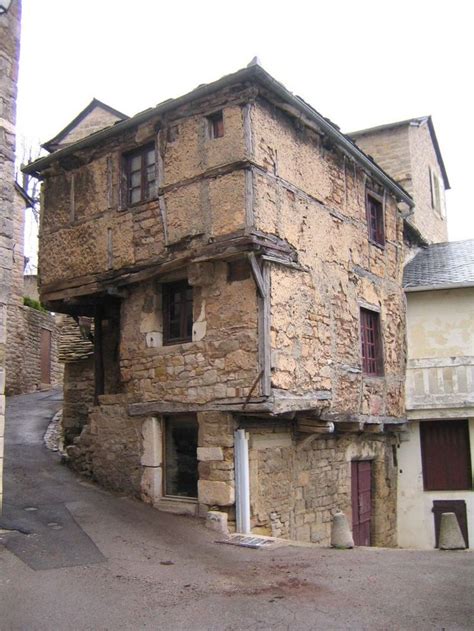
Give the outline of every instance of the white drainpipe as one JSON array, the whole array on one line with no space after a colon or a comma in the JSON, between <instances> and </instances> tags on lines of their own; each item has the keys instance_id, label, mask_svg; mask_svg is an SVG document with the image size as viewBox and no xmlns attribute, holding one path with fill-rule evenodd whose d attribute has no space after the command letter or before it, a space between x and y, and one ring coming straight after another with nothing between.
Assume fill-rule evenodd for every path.
<instances>
[{"instance_id":1,"label":"white drainpipe","mask_svg":"<svg viewBox=\"0 0 474 631\"><path fill-rule=\"evenodd\" d=\"M235 475L236 493L236 529L238 533L245 534L250 533L250 499L249 466L248 438L244 429L235 430L234 439Z\"/></svg>"}]
</instances>

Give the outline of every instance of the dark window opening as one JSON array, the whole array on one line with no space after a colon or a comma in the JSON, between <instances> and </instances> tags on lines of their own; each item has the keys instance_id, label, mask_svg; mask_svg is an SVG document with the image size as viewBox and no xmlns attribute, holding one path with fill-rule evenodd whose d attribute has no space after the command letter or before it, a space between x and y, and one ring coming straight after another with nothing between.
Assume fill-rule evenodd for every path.
<instances>
[{"instance_id":1,"label":"dark window opening","mask_svg":"<svg viewBox=\"0 0 474 631\"><path fill-rule=\"evenodd\" d=\"M472 489L471 460L469 438L469 429L467 420L449 420L447 421L425 421L420 423L420 434L424 489L428 491L436 490L468 490Z\"/></svg>"},{"instance_id":2,"label":"dark window opening","mask_svg":"<svg viewBox=\"0 0 474 631\"><path fill-rule=\"evenodd\" d=\"M197 498L198 467L197 458L198 423L194 417L189 416L166 417L165 424L165 495L192 498Z\"/></svg>"},{"instance_id":3,"label":"dark window opening","mask_svg":"<svg viewBox=\"0 0 474 631\"><path fill-rule=\"evenodd\" d=\"M165 345L183 342L192 340L193 314L193 288L185 281L163 284L163 342Z\"/></svg>"},{"instance_id":4,"label":"dark window opening","mask_svg":"<svg viewBox=\"0 0 474 631\"><path fill-rule=\"evenodd\" d=\"M361 308L360 313L361 339L362 371L368 375L383 375L382 344L380 329L380 317L378 313L367 309Z\"/></svg>"},{"instance_id":5,"label":"dark window opening","mask_svg":"<svg viewBox=\"0 0 474 631\"><path fill-rule=\"evenodd\" d=\"M228 262L228 282L232 282L241 281L250 278L250 267L248 261L244 259Z\"/></svg>"},{"instance_id":6,"label":"dark window opening","mask_svg":"<svg viewBox=\"0 0 474 631\"><path fill-rule=\"evenodd\" d=\"M209 131L210 138L219 138L224 136L224 128L223 113L224 112L220 111L208 117Z\"/></svg>"},{"instance_id":7,"label":"dark window opening","mask_svg":"<svg viewBox=\"0 0 474 631\"><path fill-rule=\"evenodd\" d=\"M126 179L127 192L126 197L128 206L153 199L157 194L156 156L154 143L137 150L124 156L124 164Z\"/></svg>"},{"instance_id":8,"label":"dark window opening","mask_svg":"<svg viewBox=\"0 0 474 631\"><path fill-rule=\"evenodd\" d=\"M384 227L383 206L382 199L373 193L367 193L366 204L369 240L383 247L385 243Z\"/></svg>"}]
</instances>

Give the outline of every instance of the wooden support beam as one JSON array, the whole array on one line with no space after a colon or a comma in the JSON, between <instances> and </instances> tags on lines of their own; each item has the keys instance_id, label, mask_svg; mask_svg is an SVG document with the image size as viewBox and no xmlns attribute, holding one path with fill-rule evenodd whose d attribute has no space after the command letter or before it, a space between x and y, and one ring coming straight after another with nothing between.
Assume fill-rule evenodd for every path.
<instances>
[{"instance_id":1,"label":"wooden support beam","mask_svg":"<svg viewBox=\"0 0 474 631\"><path fill-rule=\"evenodd\" d=\"M267 295L266 292L265 282L263 277L262 272L259 266L254 252L247 253L247 256L250 264L254 279L259 290L261 298L265 299Z\"/></svg>"},{"instance_id":2,"label":"wooden support beam","mask_svg":"<svg viewBox=\"0 0 474 631\"><path fill-rule=\"evenodd\" d=\"M152 414L182 413L189 412L212 411L224 411L254 413L260 412L270 415L271 411L271 405L266 402L264 398L258 397L246 401L245 399L221 400L205 404L193 403L184 403L173 401L153 401L138 403L131 403L128 407L128 413L132 416L144 416Z\"/></svg>"},{"instance_id":3,"label":"wooden support beam","mask_svg":"<svg viewBox=\"0 0 474 631\"><path fill-rule=\"evenodd\" d=\"M95 391L95 403L97 406L99 396L104 394L104 382L105 384L103 349L102 328L103 308L99 304L96 308L94 320L94 369Z\"/></svg>"},{"instance_id":4,"label":"wooden support beam","mask_svg":"<svg viewBox=\"0 0 474 631\"><path fill-rule=\"evenodd\" d=\"M363 431L364 425L363 421L354 421L352 422L335 422L335 426L336 432L341 433L359 433Z\"/></svg>"},{"instance_id":5,"label":"wooden support beam","mask_svg":"<svg viewBox=\"0 0 474 631\"><path fill-rule=\"evenodd\" d=\"M335 429L335 424L331 422L327 422L309 419L307 418L297 419L296 426L296 430L301 433L316 434L330 434L334 433Z\"/></svg>"}]
</instances>

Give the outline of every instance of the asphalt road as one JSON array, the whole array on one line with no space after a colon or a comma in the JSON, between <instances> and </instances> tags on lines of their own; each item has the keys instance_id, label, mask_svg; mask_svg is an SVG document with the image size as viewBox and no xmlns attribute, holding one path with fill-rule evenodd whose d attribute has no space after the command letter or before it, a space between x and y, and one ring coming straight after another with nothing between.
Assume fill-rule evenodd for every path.
<instances>
[{"instance_id":1,"label":"asphalt road","mask_svg":"<svg viewBox=\"0 0 474 631\"><path fill-rule=\"evenodd\" d=\"M5 504L0 525L14 530L0 534L0 614L0 630L112 630L132 629L196 630L379 629L474 629L473 614L474 555L470 552L408 551L369 548L345 551L289 546L271 550L252 550L216 543L218 537L196 520L161 513L137 501L109 494L78 477L61 464L58 456L44 448L42 438L51 417L61 405L57 394L40 393L10 398L7 410Z\"/></svg>"}]
</instances>

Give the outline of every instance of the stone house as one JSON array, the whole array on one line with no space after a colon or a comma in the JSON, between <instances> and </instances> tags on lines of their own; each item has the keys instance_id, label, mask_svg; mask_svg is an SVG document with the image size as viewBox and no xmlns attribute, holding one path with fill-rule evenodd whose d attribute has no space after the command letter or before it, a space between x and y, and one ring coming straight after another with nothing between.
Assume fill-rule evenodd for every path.
<instances>
[{"instance_id":1,"label":"stone house","mask_svg":"<svg viewBox=\"0 0 474 631\"><path fill-rule=\"evenodd\" d=\"M24 254L24 228L25 208L33 206L34 202L19 184L15 183L13 226L13 238L12 283L7 306L8 325L5 358L6 371L5 394L10 395L32 392L39 389L45 390L62 383L62 367L58 361L58 333L55 317L37 304L37 277L29 281L27 290L24 274L25 261ZM30 298L29 303L25 304L25 298Z\"/></svg>"},{"instance_id":2,"label":"stone house","mask_svg":"<svg viewBox=\"0 0 474 631\"><path fill-rule=\"evenodd\" d=\"M3 454L5 411L5 358L7 343L7 318L8 300L11 288L13 255L13 223L15 190L14 183L16 104L21 20L21 0L13 0L9 7L0 7L0 280L0 446L0 513L2 508L3 488Z\"/></svg>"},{"instance_id":3,"label":"stone house","mask_svg":"<svg viewBox=\"0 0 474 631\"><path fill-rule=\"evenodd\" d=\"M412 240L430 243L444 242L448 241L445 193L450 187L447 174L431 116L426 116L397 122L355 132L349 134L361 149L374 158L378 164L398 182L413 198L416 208L412 215L407 217L406 230L412 235Z\"/></svg>"},{"instance_id":4,"label":"stone house","mask_svg":"<svg viewBox=\"0 0 474 631\"><path fill-rule=\"evenodd\" d=\"M399 474L398 489L398 544L403 547L432 548L438 545L440 517L442 512L456 512L467 547L474 535L474 507L472 469L473 437L473 414L474 266L474 241L447 243L446 206L444 193L450 186L431 117L422 117L351 133L351 137L412 195L416 205L415 212L406 218L405 233L407 246L404 282L407 300L407 348L406 405L408 421L397 449Z\"/></svg>"},{"instance_id":5,"label":"stone house","mask_svg":"<svg viewBox=\"0 0 474 631\"><path fill-rule=\"evenodd\" d=\"M402 284L404 256L404 218L414 204L410 195L333 124L255 64L228 76L88 135L27 166L26 171L43 179L43 197L40 239L41 299L51 309L77 318L94 318L93 355L74 361L74 382L92 401L85 414L68 419L71 463L105 486L139 496L162 510L204 515L210 508L226 512L239 529L328 544L333 511L343 510L352 521L356 543L388 546L396 544L397 447L399 430L405 421L405 299Z\"/></svg>"},{"instance_id":6,"label":"stone house","mask_svg":"<svg viewBox=\"0 0 474 631\"><path fill-rule=\"evenodd\" d=\"M407 432L399 449L398 531L399 545L407 547L428 548L438 547L440 513L445 512L456 512L467 547L474 543L474 503L472 455L474 451L474 240L433 244L416 255L405 268L404 280L407 302L408 357L406 387L407 396L406 403L408 419Z\"/></svg>"}]
</instances>

